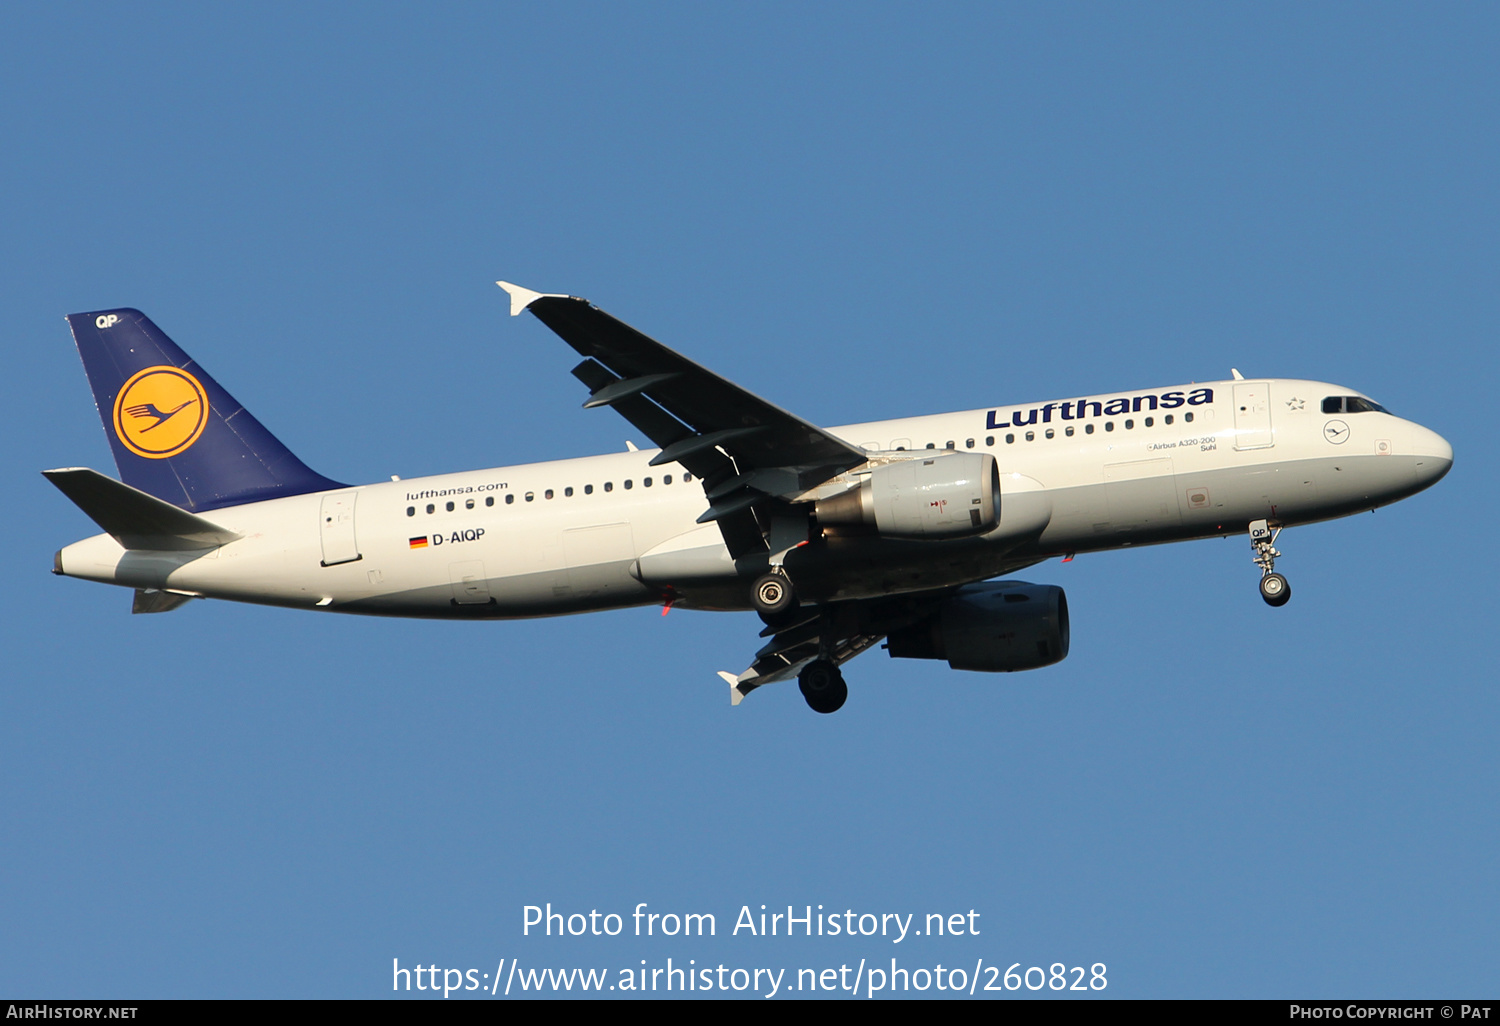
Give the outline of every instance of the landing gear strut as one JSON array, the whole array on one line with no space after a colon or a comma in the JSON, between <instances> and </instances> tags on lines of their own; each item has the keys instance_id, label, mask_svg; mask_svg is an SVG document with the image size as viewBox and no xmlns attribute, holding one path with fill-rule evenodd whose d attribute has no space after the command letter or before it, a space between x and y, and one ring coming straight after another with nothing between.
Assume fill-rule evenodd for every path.
<instances>
[{"instance_id":1,"label":"landing gear strut","mask_svg":"<svg viewBox=\"0 0 1500 1026\"><path fill-rule=\"evenodd\" d=\"M1274 571L1274 562L1281 554L1273 545L1281 530L1280 526L1273 529L1265 519L1251 522L1249 527L1254 563L1263 570L1259 588L1262 598L1269 606L1278 607L1284 605L1291 598L1291 589L1286 577Z\"/></svg>"},{"instance_id":2,"label":"landing gear strut","mask_svg":"<svg viewBox=\"0 0 1500 1026\"><path fill-rule=\"evenodd\" d=\"M816 712L825 714L832 713L841 708L847 698L848 690L839 668L832 660L820 657L808 663L799 673L799 687L809 706Z\"/></svg>"},{"instance_id":3,"label":"landing gear strut","mask_svg":"<svg viewBox=\"0 0 1500 1026\"><path fill-rule=\"evenodd\" d=\"M798 605L792 582L781 572L777 571L763 575L754 582L751 595L752 605L767 625L774 625L783 620Z\"/></svg>"}]
</instances>

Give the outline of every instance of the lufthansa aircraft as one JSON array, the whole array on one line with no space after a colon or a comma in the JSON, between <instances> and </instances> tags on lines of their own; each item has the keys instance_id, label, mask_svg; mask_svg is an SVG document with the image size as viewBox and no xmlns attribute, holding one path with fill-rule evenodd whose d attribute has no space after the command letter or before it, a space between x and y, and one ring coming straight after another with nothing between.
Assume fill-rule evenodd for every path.
<instances>
[{"instance_id":1,"label":"lufthansa aircraft","mask_svg":"<svg viewBox=\"0 0 1500 1026\"><path fill-rule=\"evenodd\" d=\"M135 588L133 613L165 612L202 596L347 613L463 619L524 618L647 604L760 613L765 642L743 673L724 673L734 704L758 686L795 677L813 710L833 713L848 695L839 666L883 640L890 657L945 659L955 669L996 672L1032 669L1061 661L1069 649L1069 613L1062 588L1000 578L1054 556L1215 536L1248 535L1264 601L1278 607L1291 597L1274 545L1282 528L1353 514L1402 499L1435 484L1452 466L1452 448L1442 437L1344 386L1303 380L1241 378L822 429L725 380L577 297L540 294L502 281L515 316L528 309L584 358L572 372L589 390L585 408L611 406L654 443L654 449L358 486L337 483L309 469L141 312L126 308L68 316L123 483L88 468L51 469L44 474L105 532L58 551L54 573Z\"/></svg>"}]
</instances>

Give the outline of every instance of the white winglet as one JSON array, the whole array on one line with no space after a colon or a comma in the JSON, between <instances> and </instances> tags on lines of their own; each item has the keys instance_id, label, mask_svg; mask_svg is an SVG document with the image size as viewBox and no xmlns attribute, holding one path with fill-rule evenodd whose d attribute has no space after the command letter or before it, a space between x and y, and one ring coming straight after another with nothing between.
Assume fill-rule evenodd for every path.
<instances>
[{"instance_id":1,"label":"white winglet","mask_svg":"<svg viewBox=\"0 0 1500 1026\"><path fill-rule=\"evenodd\" d=\"M532 303L538 299L551 297L564 298L556 294L545 294L533 291L505 281L496 281L497 285L509 293L511 300L511 316L517 316L522 312Z\"/></svg>"},{"instance_id":2,"label":"white winglet","mask_svg":"<svg viewBox=\"0 0 1500 1026\"><path fill-rule=\"evenodd\" d=\"M1231 368L1231 372L1234 380L1245 380L1243 375L1241 374L1239 370L1235 368Z\"/></svg>"},{"instance_id":3,"label":"white winglet","mask_svg":"<svg viewBox=\"0 0 1500 1026\"><path fill-rule=\"evenodd\" d=\"M725 671L718 671L718 675L730 685L731 706L738 706L745 696L738 688L738 676L732 673Z\"/></svg>"}]
</instances>

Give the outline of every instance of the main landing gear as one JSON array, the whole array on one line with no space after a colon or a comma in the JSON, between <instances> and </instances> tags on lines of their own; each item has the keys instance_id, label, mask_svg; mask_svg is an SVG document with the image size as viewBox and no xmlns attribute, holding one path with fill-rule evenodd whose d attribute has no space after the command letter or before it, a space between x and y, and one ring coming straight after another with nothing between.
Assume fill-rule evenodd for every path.
<instances>
[{"instance_id":1,"label":"main landing gear","mask_svg":"<svg viewBox=\"0 0 1500 1026\"><path fill-rule=\"evenodd\" d=\"M1266 520L1259 520L1251 523L1249 529L1253 554L1253 562L1263 570L1259 587L1262 598L1269 606L1278 607L1287 603L1291 596L1291 589L1286 577L1274 571L1274 562L1281 554L1273 545L1281 530L1280 526L1273 529Z\"/></svg>"},{"instance_id":2,"label":"main landing gear","mask_svg":"<svg viewBox=\"0 0 1500 1026\"><path fill-rule=\"evenodd\" d=\"M848 689L841 672L831 653L826 610L818 613L825 618L819 642L819 655L804 665L798 675L799 689L810 708L819 713L827 714L835 712L843 706L848 696ZM768 627L781 629L796 625L800 607L793 584L779 566L754 581L751 594L752 604Z\"/></svg>"},{"instance_id":3,"label":"main landing gear","mask_svg":"<svg viewBox=\"0 0 1500 1026\"><path fill-rule=\"evenodd\" d=\"M764 575L754 582L751 595L752 605L765 623L772 626L784 621L797 606L795 591L789 578L778 569Z\"/></svg>"},{"instance_id":4,"label":"main landing gear","mask_svg":"<svg viewBox=\"0 0 1500 1026\"><path fill-rule=\"evenodd\" d=\"M835 712L843 706L848 696L847 686L837 665L830 659L820 657L809 662L800 672L798 677L799 687L810 708L816 712L826 714Z\"/></svg>"}]
</instances>

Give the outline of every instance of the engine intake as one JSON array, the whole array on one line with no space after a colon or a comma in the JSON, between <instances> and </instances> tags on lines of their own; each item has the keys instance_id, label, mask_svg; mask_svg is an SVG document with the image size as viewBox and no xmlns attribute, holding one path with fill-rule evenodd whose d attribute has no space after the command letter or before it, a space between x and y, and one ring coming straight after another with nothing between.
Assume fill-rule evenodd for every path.
<instances>
[{"instance_id":1,"label":"engine intake","mask_svg":"<svg viewBox=\"0 0 1500 1026\"><path fill-rule=\"evenodd\" d=\"M871 526L883 537L923 540L955 538L985 533L998 526L1001 502L998 466L993 456L979 453L948 453L877 466L859 486L818 502L815 508L820 525Z\"/></svg>"},{"instance_id":2,"label":"engine intake","mask_svg":"<svg viewBox=\"0 0 1500 1026\"><path fill-rule=\"evenodd\" d=\"M993 672L1009 672L1038 668L1059 662L1068 655L1070 635L1066 597L1061 587L1012 582L969 584L944 601L935 614L918 624L889 633L887 647L891 657L945 659L953 669Z\"/></svg>"}]
</instances>

